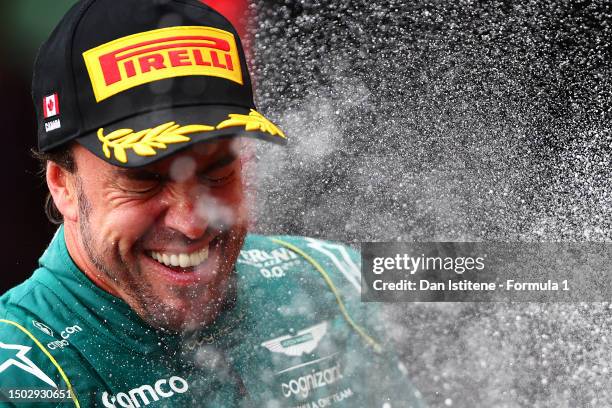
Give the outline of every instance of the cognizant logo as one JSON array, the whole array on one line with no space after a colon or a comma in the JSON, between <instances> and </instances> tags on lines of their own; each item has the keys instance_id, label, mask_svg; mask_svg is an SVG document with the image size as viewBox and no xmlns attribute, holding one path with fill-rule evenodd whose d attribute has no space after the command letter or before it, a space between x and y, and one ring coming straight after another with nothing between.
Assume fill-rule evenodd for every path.
<instances>
[{"instance_id":1,"label":"cognizant logo","mask_svg":"<svg viewBox=\"0 0 612 408\"><path fill-rule=\"evenodd\" d=\"M148 405L163 398L170 398L176 393L181 394L186 392L189 389L187 381L177 376L173 376L168 379L161 379L155 382L153 386L146 384L128 391L119 393L115 395L109 395L107 391L102 394L102 401L105 407L112 408L122 407L129 408L137 408Z\"/></svg>"},{"instance_id":2,"label":"cognizant logo","mask_svg":"<svg viewBox=\"0 0 612 408\"><path fill-rule=\"evenodd\" d=\"M333 384L343 377L340 369L340 365L336 364L335 366L318 371L312 370L311 373L281 384L281 387L283 395L288 398L292 395L298 395L304 398L308 397L311 391L318 388Z\"/></svg>"}]
</instances>

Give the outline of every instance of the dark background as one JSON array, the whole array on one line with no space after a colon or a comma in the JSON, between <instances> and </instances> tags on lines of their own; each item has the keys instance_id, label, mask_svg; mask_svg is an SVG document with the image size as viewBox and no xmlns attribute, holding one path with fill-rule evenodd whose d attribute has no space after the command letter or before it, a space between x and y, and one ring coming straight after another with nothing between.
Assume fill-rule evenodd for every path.
<instances>
[{"instance_id":1,"label":"dark background","mask_svg":"<svg viewBox=\"0 0 612 408\"><path fill-rule=\"evenodd\" d=\"M287 152L274 155L264 167L269 170L262 216L277 208L263 225L305 235L325 236L345 241L392 240L598 240L611 238L612 207L610 165L612 4L608 1L352 1L343 2L287 1L270 8L270 2L256 1L260 23L254 54L260 108L278 118L294 138ZM298 180L287 193L287 186L275 181L280 174L286 180Z\"/></svg>"},{"instance_id":2,"label":"dark background","mask_svg":"<svg viewBox=\"0 0 612 408\"><path fill-rule=\"evenodd\" d=\"M31 158L30 151L36 144L36 124L34 118L34 110L30 95L31 68L37 48L68 7L69 1L46 2L42 1L13 1L5 0L0 2L0 96L0 123L2 123L3 150L4 154L0 163L5 195L1 201L4 229L2 244L8 256L0 281L0 293L27 278L36 267L38 258L47 244L55 228L45 220L43 205L46 188L37 175L39 169L36 161Z\"/></svg>"}]
</instances>

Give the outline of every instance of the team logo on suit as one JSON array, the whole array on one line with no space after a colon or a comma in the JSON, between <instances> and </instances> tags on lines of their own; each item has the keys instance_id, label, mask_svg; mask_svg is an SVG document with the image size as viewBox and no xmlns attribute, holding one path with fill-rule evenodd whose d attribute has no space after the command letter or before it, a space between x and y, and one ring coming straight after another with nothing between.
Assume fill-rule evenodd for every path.
<instances>
[{"instance_id":1,"label":"team logo on suit","mask_svg":"<svg viewBox=\"0 0 612 408\"><path fill-rule=\"evenodd\" d=\"M310 353L315 350L319 343L326 333L328 325L327 321L323 322L300 331L295 336L287 335L266 341L261 345L272 352L284 354L288 356L300 356L304 354Z\"/></svg>"},{"instance_id":2,"label":"team logo on suit","mask_svg":"<svg viewBox=\"0 0 612 408\"><path fill-rule=\"evenodd\" d=\"M31 347L17 344L7 344L0 342L0 351L4 351L0 354L8 354L9 358L3 361L0 361L0 375L11 367L15 367L24 371L39 379L54 388L58 388L55 382L50 378L33 362L26 355L31 349Z\"/></svg>"}]
</instances>

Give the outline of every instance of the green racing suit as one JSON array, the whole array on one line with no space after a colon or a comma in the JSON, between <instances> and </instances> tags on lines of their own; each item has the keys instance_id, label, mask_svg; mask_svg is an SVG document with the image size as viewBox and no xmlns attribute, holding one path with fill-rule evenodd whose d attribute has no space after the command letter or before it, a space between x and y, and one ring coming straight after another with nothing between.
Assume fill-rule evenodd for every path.
<instances>
[{"instance_id":1,"label":"green racing suit","mask_svg":"<svg viewBox=\"0 0 612 408\"><path fill-rule=\"evenodd\" d=\"M98 288L76 267L67 250L61 226L39 262L40 266L28 280L4 294L0 302L0 406L123 407L301 407L308 408L331 407L423 407L420 395L407 379L407 371L385 342L381 316L376 313L376 304L359 302L359 260L357 252L343 245L302 237L248 235L236 265L238 293L236 303L200 333L188 337L157 331L148 326L121 300Z\"/></svg>"}]
</instances>

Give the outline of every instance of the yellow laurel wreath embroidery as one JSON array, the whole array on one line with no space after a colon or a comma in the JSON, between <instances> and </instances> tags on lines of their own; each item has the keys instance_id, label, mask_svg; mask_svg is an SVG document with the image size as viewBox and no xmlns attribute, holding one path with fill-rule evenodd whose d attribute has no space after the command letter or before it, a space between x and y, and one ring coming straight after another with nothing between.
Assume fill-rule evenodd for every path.
<instances>
[{"instance_id":1,"label":"yellow laurel wreath embroidery","mask_svg":"<svg viewBox=\"0 0 612 408\"><path fill-rule=\"evenodd\" d=\"M123 163L127 163L128 159L126 150L133 149L134 153L140 156L153 156L157 154L156 149L166 149L168 144L182 143L191 141L191 138L184 135L200 132L205 132L237 126L245 126L245 130L266 132L274 136L286 138L285 134L276 126L261 114L252 109L248 115L238 114L228 114L229 118L219 123L216 127L205 125L191 125L181 126L173 122L168 122L155 127L136 132L132 129L118 129L105 136L103 128L99 128L97 134L98 138L102 144L102 150L107 158L111 159L111 150L117 160Z\"/></svg>"},{"instance_id":2,"label":"yellow laurel wreath embroidery","mask_svg":"<svg viewBox=\"0 0 612 408\"><path fill-rule=\"evenodd\" d=\"M229 114L229 119L225 120L217 125L216 128L219 129L236 126L245 126L245 130L250 131L258 131L266 132L274 136L279 136L283 138L286 138L285 134L275 125L262 115L251 108L249 115L237 114Z\"/></svg>"},{"instance_id":3,"label":"yellow laurel wreath embroidery","mask_svg":"<svg viewBox=\"0 0 612 408\"><path fill-rule=\"evenodd\" d=\"M213 126L203 125L193 125L181 126L173 122L168 122L156 127L147 129L137 132L131 129L118 129L105 136L101 127L98 131L98 138L102 143L102 149L106 157L110 159L112 148L115 158L119 161L126 164L128 160L126 150L131 148L138 156L153 156L157 154L156 149L166 149L168 144L182 143L190 141L192 139L184 135L198 132L211 131L215 129Z\"/></svg>"}]
</instances>

